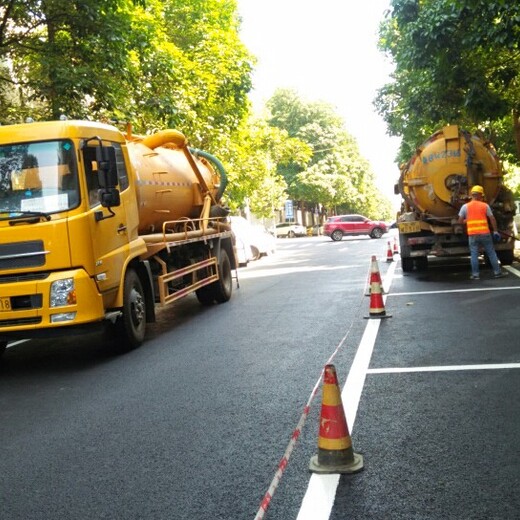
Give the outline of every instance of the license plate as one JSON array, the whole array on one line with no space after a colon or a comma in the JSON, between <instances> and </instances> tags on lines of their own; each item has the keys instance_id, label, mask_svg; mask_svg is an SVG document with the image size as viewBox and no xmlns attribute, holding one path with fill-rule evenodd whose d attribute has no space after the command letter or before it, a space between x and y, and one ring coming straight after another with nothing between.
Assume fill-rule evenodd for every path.
<instances>
[{"instance_id":1,"label":"license plate","mask_svg":"<svg viewBox=\"0 0 520 520\"><path fill-rule=\"evenodd\" d=\"M405 234L410 233L414 233L419 232L421 231L420 222L418 221L414 221L410 222L404 222L398 223L398 227L400 232Z\"/></svg>"},{"instance_id":2,"label":"license plate","mask_svg":"<svg viewBox=\"0 0 520 520\"><path fill-rule=\"evenodd\" d=\"M9 311L11 310L11 305L10 298L6 297L1 297L0 300L0 312Z\"/></svg>"}]
</instances>

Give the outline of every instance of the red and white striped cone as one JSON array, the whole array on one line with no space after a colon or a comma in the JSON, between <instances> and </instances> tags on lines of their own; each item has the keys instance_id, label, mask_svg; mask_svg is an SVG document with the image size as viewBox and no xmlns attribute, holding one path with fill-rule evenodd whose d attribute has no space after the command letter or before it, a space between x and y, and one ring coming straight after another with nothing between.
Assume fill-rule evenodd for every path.
<instances>
[{"instance_id":1,"label":"red and white striped cone","mask_svg":"<svg viewBox=\"0 0 520 520\"><path fill-rule=\"evenodd\" d=\"M388 244L387 251L387 255L386 262L392 262L394 261L393 256L392 249L390 241L388 241L387 246Z\"/></svg>"},{"instance_id":2,"label":"red and white striped cone","mask_svg":"<svg viewBox=\"0 0 520 520\"><path fill-rule=\"evenodd\" d=\"M393 251L394 256L395 254L399 254L397 242L397 240L398 239L394 238Z\"/></svg>"},{"instance_id":3,"label":"red and white striped cone","mask_svg":"<svg viewBox=\"0 0 520 520\"><path fill-rule=\"evenodd\" d=\"M377 283L382 287L382 281L378 265L377 259L374 254L371 258L370 270L368 280L368 286L366 296L370 296L372 289L372 284Z\"/></svg>"},{"instance_id":4,"label":"red and white striped cone","mask_svg":"<svg viewBox=\"0 0 520 520\"><path fill-rule=\"evenodd\" d=\"M363 456L354 452L340 393L338 381L334 365L325 365L322 392L322 406L320 416L320 423L318 445L318 454L311 458L309 468L311 472L321 474L332 474L336 473L345 474L354 473L363 470Z\"/></svg>"},{"instance_id":5,"label":"red and white striped cone","mask_svg":"<svg viewBox=\"0 0 520 520\"><path fill-rule=\"evenodd\" d=\"M382 288L381 284L380 277L374 275L374 279L370 286L370 299L369 316L365 316L365 318L388 318L392 315L387 314L385 308L383 299Z\"/></svg>"}]
</instances>

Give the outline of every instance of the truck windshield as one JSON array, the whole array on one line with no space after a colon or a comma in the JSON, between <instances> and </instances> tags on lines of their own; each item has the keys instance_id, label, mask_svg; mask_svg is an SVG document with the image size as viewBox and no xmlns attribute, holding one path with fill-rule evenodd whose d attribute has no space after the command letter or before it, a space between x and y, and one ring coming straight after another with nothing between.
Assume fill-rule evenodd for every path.
<instances>
[{"instance_id":1,"label":"truck windshield","mask_svg":"<svg viewBox=\"0 0 520 520\"><path fill-rule=\"evenodd\" d=\"M57 140L0 146L0 213L16 216L19 213L41 212L46 214L68 210L78 205L79 201L79 190L74 148L72 142L68 140Z\"/></svg>"}]
</instances>

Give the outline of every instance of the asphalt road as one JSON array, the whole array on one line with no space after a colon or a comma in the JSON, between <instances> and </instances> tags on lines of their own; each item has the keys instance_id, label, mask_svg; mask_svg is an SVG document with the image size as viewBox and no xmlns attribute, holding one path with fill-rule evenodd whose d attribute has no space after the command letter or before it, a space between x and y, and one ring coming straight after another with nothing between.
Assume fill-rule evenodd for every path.
<instances>
[{"instance_id":1,"label":"asphalt road","mask_svg":"<svg viewBox=\"0 0 520 520\"><path fill-rule=\"evenodd\" d=\"M333 488L330 511L306 512L302 504L309 492L309 458L317 452L320 393L313 399L308 417L264 517L270 520L305 518L439 518L517 518L520 457L516 444L519 371L517 311L519 280L513 271L506 279L492 280L485 269L480 282L469 282L469 262L433 262L429 272L402 275L398 260L386 263L387 235L381 240L351 238L335 243L324 237L278 239L278 253L239 270L239 282L229 303L203 308L192 296L162 311L142 348L122 356L113 356L99 336L57 342L33 341L8 348L0 370L0 518L17 520L48 519L208 519L242 520L253 519L285 453L325 363L333 354L341 385L346 381L364 338L370 297L365 294L371 255L377 256L383 278L391 283L385 306L392 317L381 321L358 403L343 403L357 411L351 432L355 450L364 453L365 469L359 474L340 477L335 485L323 478L323 489Z\"/></svg>"}]
</instances>

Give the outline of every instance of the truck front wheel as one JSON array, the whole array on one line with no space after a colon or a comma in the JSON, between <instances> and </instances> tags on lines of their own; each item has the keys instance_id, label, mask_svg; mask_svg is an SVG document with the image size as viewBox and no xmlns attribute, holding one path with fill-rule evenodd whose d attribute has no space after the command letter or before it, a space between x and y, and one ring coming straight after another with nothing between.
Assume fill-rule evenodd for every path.
<instances>
[{"instance_id":1,"label":"truck front wheel","mask_svg":"<svg viewBox=\"0 0 520 520\"><path fill-rule=\"evenodd\" d=\"M122 315L116 324L118 340L127 351L136 348L141 345L145 337L146 325L146 313L145 296L142 284L136 272L132 269L128 269L125 277L124 286Z\"/></svg>"}]
</instances>

